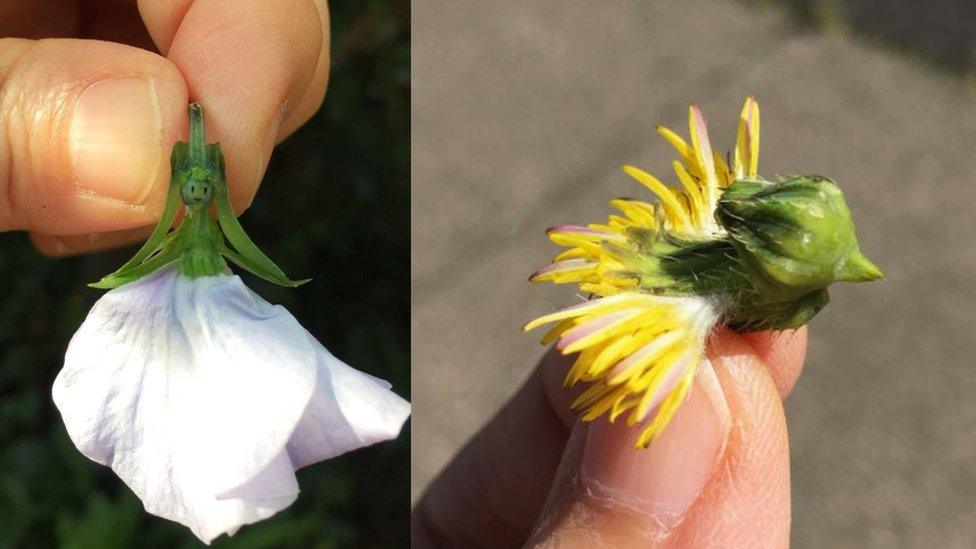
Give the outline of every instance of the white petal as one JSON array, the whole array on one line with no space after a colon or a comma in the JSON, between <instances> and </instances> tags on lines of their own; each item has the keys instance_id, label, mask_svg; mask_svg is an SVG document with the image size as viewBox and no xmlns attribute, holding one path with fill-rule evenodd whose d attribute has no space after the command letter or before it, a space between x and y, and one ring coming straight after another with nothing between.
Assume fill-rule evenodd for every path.
<instances>
[{"instance_id":1,"label":"white petal","mask_svg":"<svg viewBox=\"0 0 976 549\"><path fill-rule=\"evenodd\" d=\"M385 381L350 367L330 353L309 333L308 338L316 350L318 364L316 389L301 420L287 446L287 452L296 468L327 459L355 449L397 437L410 412L410 404L390 390L391 385Z\"/></svg>"},{"instance_id":2,"label":"white petal","mask_svg":"<svg viewBox=\"0 0 976 549\"><path fill-rule=\"evenodd\" d=\"M270 305L245 287L238 277L223 275L188 280L171 268L108 292L94 307L70 343L63 368L54 384L53 395L73 441L88 458L110 466L135 491L150 512L185 524L206 542L223 532L232 533L242 525L266 518L294 501L298 489L291 471L283 475L282 453L316 386L317 354L300 324L284 308ZM249 487L231 499L224 499L243 486Z\"/></svg>"}]
</instances>

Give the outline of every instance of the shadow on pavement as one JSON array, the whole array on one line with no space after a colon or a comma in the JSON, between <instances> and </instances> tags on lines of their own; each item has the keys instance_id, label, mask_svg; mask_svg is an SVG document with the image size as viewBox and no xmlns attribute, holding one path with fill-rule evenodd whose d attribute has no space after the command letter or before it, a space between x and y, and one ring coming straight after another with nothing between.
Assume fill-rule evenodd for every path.
<instances>
[{"instance_id":1,"label":"shadow on pavement","mask_svg":"<svg viewBox=\"0 0 976 549\"><path fill-rule=\"evenodd\" d=\"M836 31L858 38L882 43L957 72L968 73L976 72L976 11L976 3L969 0L931 0L923 3L912 0L766 0L758 3L779 3L788 6L800 23L822 29Z\"/></svg>"}]
</instances>

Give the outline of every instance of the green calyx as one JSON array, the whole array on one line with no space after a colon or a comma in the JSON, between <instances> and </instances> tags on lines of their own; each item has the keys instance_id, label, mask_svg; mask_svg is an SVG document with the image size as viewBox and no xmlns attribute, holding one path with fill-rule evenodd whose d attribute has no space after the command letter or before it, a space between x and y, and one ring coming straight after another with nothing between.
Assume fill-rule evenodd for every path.
<instances>
[{"instance_id":1,"label":"green calyx","mask_svg":"<svg viewBox=\"0 0 976 549\"><path fill-rule=\"evenodd\" d=\"M117 270L88 286L105 289L112 288L135 281L169 264L179 261L181 272L190 278L214 275L229 272L226 259L257 276L279 285L293 287L303 284L310 279L294 281L288 278L248 237L233 211L228 194L223 157L218 143L205 144L203 109L197 102L189 105L190 128L189 143L175 142L171 156L171 180L163 215L145 243L130 260ZM171 230L182 203L184 207L184 218L176 228Z\"/></svg>"},{"instance_id":2,"label":"green calyx","mask_svg":"<svg viewBox=\"0 0 976 549\"><path fill-rule=\"evenodd\" d=\"M805 324L830 301L826 287L835 282L862 282L882 278L882 272L860 252L851 215L840 188L833 182L820 176L796 176L773 182L762 180L741 180L733 182L720 197L716 211L716 219L727 234L708 241L683 241L663 232L632 230L628 238L635 248L630 257L616 254L638 280L640 289L648 292L675 295L722 295L728 297L724 321L738 331L796 328Z\"/></svg>"}]
</instances>

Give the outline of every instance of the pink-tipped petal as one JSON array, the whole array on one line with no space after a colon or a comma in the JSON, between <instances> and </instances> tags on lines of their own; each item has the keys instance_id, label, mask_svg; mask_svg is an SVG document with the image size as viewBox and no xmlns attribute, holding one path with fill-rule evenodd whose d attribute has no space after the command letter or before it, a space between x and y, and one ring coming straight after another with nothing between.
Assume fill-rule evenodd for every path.
<instances>
[{"instance_id":1,"label":"pink-tipped petal","mask_svg":"<svg viewBox=\"0 0 976 549\"><path fill-rule=\"evenodd\" d=\"M572 329L566 332L562 337L557 345L558 350L564 350L584 338L592 335L620 321L631 317L640 312L633 309L626 309L604 315Z\"/></svg>"}]
</instances>

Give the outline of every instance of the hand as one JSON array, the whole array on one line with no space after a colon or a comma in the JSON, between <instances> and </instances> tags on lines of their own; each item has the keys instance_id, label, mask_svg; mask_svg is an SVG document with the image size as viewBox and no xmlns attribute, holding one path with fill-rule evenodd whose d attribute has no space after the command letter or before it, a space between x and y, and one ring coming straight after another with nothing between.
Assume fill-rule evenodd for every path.
<instances>
[{"instance_id":1,"label":"hand","mask_svg":"<svg viewBox=\"0 0 976 549\"><path fill-rule=\"evenodd\" d=\"M426 491L413 513L414 547L518 547L523 545L550 547L788 547L790 512L789 452L782 400L791 390L801 370L806 346L806 328L793 332L740 335L723 331L710 343L708 351L715 374L700 371L691 394L663 434L646 451L633 448L636 432L621 421L609 425L602 419L590 424L579 423L569 409L573 395L561 389L562 378L571 361L550 351L524 386L478 434L466 445Z\"/></svg>"},{"instance_id":2,"label":"hand","mask_svg":"<svg viewBox=\"0 0 976 549\"><path fill-rule=\"evenodd\" d=\"M325 0L240 0L232 2L213 0L71 1L29 0L0 6L0 36L22 36L0 40L0 230L28 230L40 251L55 255L85 252L143 239L160 215L168 186L170 149L186 133L188 99L199 100L205 107L208 141L219 141L226 160L232 202L239 213L251 203L274 146L311 117L323 101L329 70L329 20Z\"/></svg>"}]
</instances>

